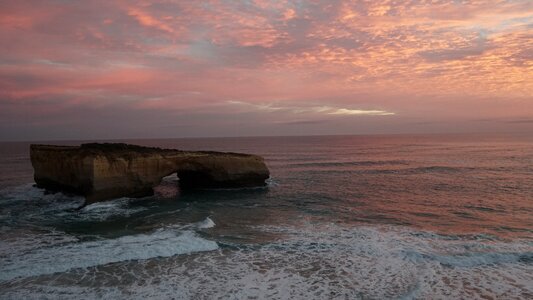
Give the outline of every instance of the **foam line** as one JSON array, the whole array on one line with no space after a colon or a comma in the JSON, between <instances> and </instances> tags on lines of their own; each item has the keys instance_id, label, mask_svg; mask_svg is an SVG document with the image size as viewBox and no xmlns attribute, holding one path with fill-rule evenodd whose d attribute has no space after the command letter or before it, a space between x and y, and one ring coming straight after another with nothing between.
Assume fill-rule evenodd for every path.
<instances>
[{"instance_id":1,"label":"foam line","mask_svg":"<svg viewBox=\"0 0 533 300\"><path fill-rule=\"evenodd\" d=\"M0 263L0 280L4 281L20 277L27 277L64 272L72 269L89 267L130 260L141 260L159 257L168 257L181 254L203 251L210 251L218 248L217 243L199 237L192 231L180 231L170 228L165 228L149 234L142 234L117 238L77 243L68 243L58 247L37 249L23 254L15 253L10 257L4 258Z\"/></svg>"}]
</instances>

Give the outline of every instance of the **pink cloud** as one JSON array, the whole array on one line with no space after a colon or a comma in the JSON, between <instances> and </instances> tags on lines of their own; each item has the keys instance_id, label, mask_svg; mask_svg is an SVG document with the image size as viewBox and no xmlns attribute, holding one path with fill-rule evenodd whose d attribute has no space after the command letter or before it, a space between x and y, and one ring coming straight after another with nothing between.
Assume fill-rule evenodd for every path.
<instances>
[{"instance_id":1,"label":"pink cloud","mask_svg":"<svg viewBox=\"0 0 533 300\"><path fill-rule=\"evenodd\" d=\"M176 31L168 25L147 13L138 8L129 8L128 12L128 16L129 15L135 18L141 25L149 27L153 27L166 32L170 33L174 33Z\"/></svg>"},{"instance_id":2,"label":"pink cloud","mask_svg":"<svg viewBox=\"0 0 533 300\"><path fill-rule=\"evenodd\" d=\"M521 120L533 117L533 56L533 4L529 1L467 1L459 3L452 0L395 2L386 0L374 1L165 1L114 1L62 2L47 0L39 2L14 1L0 3L0 109L2 118L11 122L26 122L16 116L45 117L63 112L80 113L75 107L91 108L94 114L108 115L104 109L136 113L152 111L170 115L179 114L209 114L205 121L215 126L235 113L244 115L253 114L264 121L262 132L268 132L268 124L329 124L325 119L333 121L378 118L377 114L363 112L394 112L387 121L406 131L419 130L411 125L414 121L437 120L444 123L464 122L466 131L471 121L483 118L516 118ZM259 106L271 103L286 109L273 112L237 109L231 101ZM333 113L318 114L308 107L329 107ZM506 122L514 128L531 126L526 122ZM304 111L294 122L290 109ZM1 132L0 138L11 133Z\"/></svg>"}]
</instances>

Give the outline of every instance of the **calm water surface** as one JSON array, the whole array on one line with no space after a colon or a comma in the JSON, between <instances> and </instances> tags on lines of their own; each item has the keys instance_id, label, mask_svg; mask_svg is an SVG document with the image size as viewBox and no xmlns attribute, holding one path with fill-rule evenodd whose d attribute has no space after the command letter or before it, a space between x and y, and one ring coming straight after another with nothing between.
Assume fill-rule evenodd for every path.
<instances>
[{"instance_id":1,"label":"calm water surface","mask_svg":"<svg viewBox=\"0 0 533 300\"><path fill-rule=\"evenodd\" d=\"M248 152L264 156L272 174L267 188L215 191L179 192L176 177L168 177L156 189L155 196L141 199L123 198L91 205L77 211L83 198L59 194L48 194L32 186L32 169L29 159L29 143L0 143L0 299L87 298L264 299L437 299L441 298L502 299L533 299L533 137L464 136L365 136L135 140L125 141L142 145L184 149ZM77 144L81 142L52 142L62 144Z\"/></svg>"}]
</instances>

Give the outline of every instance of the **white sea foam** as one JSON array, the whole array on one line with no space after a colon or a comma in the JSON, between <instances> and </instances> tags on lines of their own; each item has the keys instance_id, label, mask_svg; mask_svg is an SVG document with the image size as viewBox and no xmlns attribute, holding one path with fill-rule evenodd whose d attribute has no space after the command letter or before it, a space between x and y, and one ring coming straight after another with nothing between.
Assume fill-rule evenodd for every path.
<instances>
[{"instance_id":1,"label":"white sea foam","mask_svg":"<svg viewBox=\"0 0 533 300\"><path fill-rule=\"evenodd\" d=\"M26 184L1 190L0 191L0 198L6 208L8 204L17 203L21 203L21 202L40 206L42 208L54 209L55 210L70 209L79 207L84 201L83 197L79 196L69 196L62 193L45 193L45 190L36 187L32 184Z\"/></svg>"},{"instance_id":2,"label":"white sea foam","mask_svg":"<svg viewBox=\"0 0 533 300\"><path fill-rule=\"evenodd\" d=\"M214 250L218 248L218 243L198 237L193 231L180 231L174 228L165 228L149 234L141 234L111 239L106 239L84 242L65 243L58 246L37 248L23 253L10 251L12 255L2 258L0 265L0 280L9 280L20 277L28 277L67 271L72 269L92 267L117 262L133 260L142 260L159 257L168 257L180 254Z\"/></svg>"},{"instance_id":3,"label":"white sea foam","mask_svg":"<svg viewBox=\"0 0 533 300\"><path fill-rule=\"evenodd\" d=\"M11 221L13 213L20 215L22 218L34 220L53 217L58 217L63 219L93 221L103 221L116 216L127 217L131 215L148 209L147 207L141 206L132 206L130 202L140 200L128 198L120 198L108 201L93 203L78 210L86 200L81 196L66 195L62 193L46 194L44 190L34 187L31 183L19 186L0 191L0 196L3 206L0 212L0 220L4 220Z\"/></svg>"},{"instance_id":4,"label":"white sea foam","mask_svg":"<svg viewBox=\"0 0 533 300\"><path fill-rule=\"evenodd\" d=\"M207 218L202 221L198 222L195 224L197 228L201 229L205 229L212 228L216 225L209 217L205 217Z\"/></svg>"},{"instance_id":5,"label":"white sea foam","mask_svg":"<svg viewBox=\"0 0 533 300\"><path fill-rule=\"evenodd\" d=\"M90 220L97 220L102 221L108 219L112 217L121 216L129 216L136 213L146 210L148 208L142 206L132 207L128 204L134 199L128 198L120 198L114 200L94 203L87 206L80 210L77 214L81 219Z\"/></svg>"},{"instance_id":6,"label":"white sea foam","mask_svg":"<svg viewBox=\"0 0 533 300\"><path fill-rule=\"evenodd\" d=\"M86 298L108 297L133 299L154 298L194 299L202 298L243 299L251 298L270 299L357 299L361 298L384 299L475 298L480 295L509 299L524 298L533 293L531 256L533 246L527 242L509 242L473 239L449 239L436 234L418 234L411 231L389 228L322 226L309 224L298 228L261 227L261 231L282 234L283 239L263 245L252 245L239 250L223 248L219 251L199 252L192 256L175 256L156 262L151 260L132 262L126 266L109 268L104 271L96 269L69 273L69 284L59 284L63 277L53 276L38 284L22 281L19 288L10 287L6 295L12 298L36 298L44 296L67 298L76 298L80 293ZM94 253L111 252L116 243L108 243L108 247L98 247ZM129 248L143 246L135 243L124 245ZM93 253L85 242L85 253ZM147 238L142 238L144 245L151 245ZM162 231L161 238L170 232Z\"/></svg>"},{"instance_id":7,"label":"white sea foam","mask_svg":"<svg viewBox=\"0 0 533 300\"><path fill-rule=\"evenodd\" d=\"M265 184L266 183L268 187L274 187L279 186L279 184L274 178L270 177L269 178L265 180Z\"/></svg>"}]
</instances>

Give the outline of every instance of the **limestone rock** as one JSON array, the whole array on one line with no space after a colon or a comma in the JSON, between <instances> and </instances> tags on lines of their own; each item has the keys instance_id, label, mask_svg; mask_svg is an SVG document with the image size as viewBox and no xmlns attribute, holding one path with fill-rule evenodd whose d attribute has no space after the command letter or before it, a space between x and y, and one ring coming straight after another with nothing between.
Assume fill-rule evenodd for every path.
<instances>
[{"instance_id":1,"label":"limestone rock","mask_svg":"<svg viewBox=\"0 0 533 300\"><path fill-rule=\"evenodd\" d=\"M231 188L261 186L265 186L265 181L269 176L269 171L262 157L255 155L233 153L198 151L184 151L146 147L124 144L99 144L94 143L75 146L31 145L30 152L31 161L35 171L34 178L37 186L55 191L67 191L85 196L88 203L120 197L142 197L153 193L153 187L159 184L162 178L176 172L180 180L180 185L186 188Z\"/></svg>"}]
</instances>

